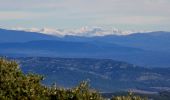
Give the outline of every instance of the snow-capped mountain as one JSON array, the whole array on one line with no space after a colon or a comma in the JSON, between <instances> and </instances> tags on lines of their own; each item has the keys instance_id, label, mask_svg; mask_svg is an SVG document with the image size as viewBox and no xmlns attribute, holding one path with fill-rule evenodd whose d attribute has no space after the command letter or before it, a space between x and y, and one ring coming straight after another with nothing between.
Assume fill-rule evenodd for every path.
<instances>
[{"instance_id":1,"label":"snow-capped mountain","mask_svg":"<svg viewBox=\"0 0 170 100\"><path fill-rule=\"evenodd\" d=\"M109 29L108 29L101 27L84 27L77 29L73 29L69 30L68 28L68 30L64 29L46 28L38 29L40 28L12 28L12 30L17 30L29 32L36 32L50 35L57 36L73 35L74 36L84 36L89 37L98 36L113 35L127 35L135 33L138 33L135 31L123 31L115 28Z\"/></svg>"}]
</instances>

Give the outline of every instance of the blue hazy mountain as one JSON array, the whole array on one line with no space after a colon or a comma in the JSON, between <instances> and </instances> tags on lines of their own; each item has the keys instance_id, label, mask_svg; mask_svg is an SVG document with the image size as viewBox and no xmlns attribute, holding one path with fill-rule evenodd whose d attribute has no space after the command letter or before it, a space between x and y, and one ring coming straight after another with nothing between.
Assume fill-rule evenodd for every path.
<instances>
[{"instance_id":1,"label":"blue hazy mountain","mask_svg":"<svg viewBox=\"0 0 170 100\"><path fill-rule=\"evenodd\" d=\"M169 52L170 54L170 32L167 32L159 31L157 32L143 33L139 33L123 36L106 36L99 39L105 41L106 41L122 45L125 45L130 47L141 48L147 50L158 51L165 52Z\"/></svg>"},{"instance_id":2,"label":"blue hazy mountain","mask_svg":"<svg viewBox=\"0 0 170 100\"><path fill-rule=\"evenodd\" d=\"M115 44L104 43L96 42L97 43L89 42L75 42L51 40L38 40L40 41L35 41L20 43L0 43L0 54L16 56L20 55L23 56L42 56L47 57L45 56L52 57L68 57L87 58L109 58L122 61L126 61L131 63L144 66L157 67L169 67L170 65L169 61L170 59L170 55L166 53L162 53L158 52L144 50L136 48L122 46Z\"/></svg>"},{"instance_id":3,"label":"blue hazy mountain","mask_svg":"<svg viewBox=\"0 0 170 100\"><path fill-rule=\"evenodd\" d=\"M121 36L115 35L97 36L92 37L74 36L70 36L60 37L47 35L39 33L34 32L30 32L20 31L10 30L0 29L0 42L12 42L10 43L17 42L25 42L37 40L59 40L64 41L81 42L98 42L103 43L103 42L107 43L111 43L120 45L128 47L139 48L146 50L157 51L165 52L169 52L170 54L170 32L159 31L155 32L141 33L136 33L129 35L119 35Z\"/></svg>"},{"instance_id":4,"label":"blue hazy mountain","mask_svg":"<svg viewBox=\"0 0 170 100\"><path fill-rule=\"evenodd\" d=\"M123 36L112 35L106 36L84 37L76 36L72 36L58 37L46 35L40 33L28 32L20 31L6 30L0 29L0 53L1 55L20 56L37 56L60 57L67 57L90 58L109 58L121 61L124 61L139 65L151 67L170 67L170 33L168 32L161 32L139 33Z\"/></svg>"},{"instance_id":5,"label":"blue hazy mountain","mask_svg":"<svg viewBox=\"0 0 170 100\"><path fill-rule=\"evenodd\" d=\"M170 32L158 31L154 32L142 33L136 33L128 35L108 35L104 36L88 37L72 36L67 36L63 39L65 40L70 41L98 41L102 42L113 43L122 45L131 47L144 49L147 50L157 51L166 52L170 52Z\"/></svg>"},{"instance_id":6,"label":"blue hazy mountain","mask_svg":"<svg viewBox=\"0 0 170 100\"><path fill-rule=\"evenodd\" d=\"M36 40L52 40L57 38L49 35L47 35L43 34L34 32L17 31L13 30L0 29L0 42L12 42L10 43L17 42L26 42Z\"/></svg>"}]
</instances>

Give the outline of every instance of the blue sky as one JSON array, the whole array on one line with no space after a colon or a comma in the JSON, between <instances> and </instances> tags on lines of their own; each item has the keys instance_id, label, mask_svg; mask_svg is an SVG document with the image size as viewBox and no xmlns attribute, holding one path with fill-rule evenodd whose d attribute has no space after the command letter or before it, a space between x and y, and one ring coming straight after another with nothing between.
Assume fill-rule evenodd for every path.
<instances>
[{"instance_id":1,"label":"blue sky","mask_svg":"<svg viewBox=\"0 0 170 100\"><path fill-rule=\"evenodd\" d=\"M28 28L32 27L41 28L45 27L66 29L79 28L83 26L88 26L113 27L124 30L141 30L156 31L160 30L165 31L170 31L170 0L0 0L0 27L4 27L8 28L13 27L24 27Z\"/></svg>"}]
</instances>

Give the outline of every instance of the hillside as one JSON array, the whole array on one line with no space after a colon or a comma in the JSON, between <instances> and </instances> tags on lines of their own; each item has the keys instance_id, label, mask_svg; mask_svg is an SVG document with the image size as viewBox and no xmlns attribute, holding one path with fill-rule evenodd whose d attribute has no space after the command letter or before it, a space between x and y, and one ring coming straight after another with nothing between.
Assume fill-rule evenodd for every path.
<instances>
[{"instance_id":1,"label":"hillside","mask_svg":"<svg viewBox=\"0 0 170 100\"><path fill-rule=\"evenodd\" d=\"M11 30L1 29L0 27L0 43L4 43L8 42L6 43L22 42L26 42L36 40L53 40L57 38L49 35L47 35L35 32L29 32L21 31Z\"/></svg>"},{"instance_id":2,"label":"hillside","mask_svg":"<svg viewBox=\"0 0 170 100\"><path fill-rule=\"evenodd\" d=\"M97 88L95 89L107 92L110 92L123 90L124 91L130 89L138 90L149 91L152 93L162 91L162 89L166 89L170 88L170 76L170 69L168 68L161 68L157 69L157 68L150 69L141 67L123 62L111 60L109 59L95 59L65 58L60 58L38 57L22 57L20 58L15 58L15 59L20 62L21 68L25 73L32 72L37 73L45 76L46 77L43 83L49 85L56 82L59 86L66 87L72 87L79 83L81 81L85 80L89 80L92 87ZM158 87L164 87L162 88L156 88Z\"/></svg>"}]
</instances>

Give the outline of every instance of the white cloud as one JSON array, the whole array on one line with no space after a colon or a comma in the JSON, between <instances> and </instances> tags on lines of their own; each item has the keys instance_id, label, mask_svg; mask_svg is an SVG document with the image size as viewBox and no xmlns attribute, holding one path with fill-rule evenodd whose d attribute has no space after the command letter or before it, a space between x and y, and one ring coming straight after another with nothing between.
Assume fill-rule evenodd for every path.
<instances>
[{"instance_id":1,"label":"white cloud","mask_svg":"<svg viewBox=\"0 0 170 100\"><path fill-rule=\"evenodd\" d=\"M127 24L137 25L152 24L159 24L163 22L166 23L170 21L170 18L169 17L155 16L116 16L112 17L108 16L109 17L104 17L100 19L102 20L96 20L93 22L91 23L107 23L120 24L124 24L128 25Z\"/></svg>"},{"instance_id":2,"label":"white cloud","mask_svg":"<svg viewBox=\"0 0 170 100\"><path fill-rule=\"evenodd\" d=\"M4 21L5 20L14 20L29 19L37 19L45 17L46 18L50 16L50 14L42 13L29 12L19 11L0 11L0 20Z\"/></svg>"},{"instance_id":3,"label":"white cloud","mask_svg":"<svg viewBox=\"0 0 170 100\"><path fill-rule=\"evenodd\" d=\"M36 26L40 25L40 26L45 23L48 27L48 25L55 27L71 27L71 28L77 25L78 26L84 26L86 25L91 26L98 25L96 26L105 25L119 24L120 27L124 24L129 25L141 25L145 26L146 24L155 25L159 27L155 27L155 29L162 26L170 27L170 5L170 0L11 0L0 0L0 20L3 26L4 25L9 26L18 24L20 24L15 21L16 22L10 22L7 20L15 20L19 21L23 19L26 20L30 20L30 26ZM154 29L154 27L149 28ZM161 27L160 30L162 29Z\"/></svg>"}]
</instances>

